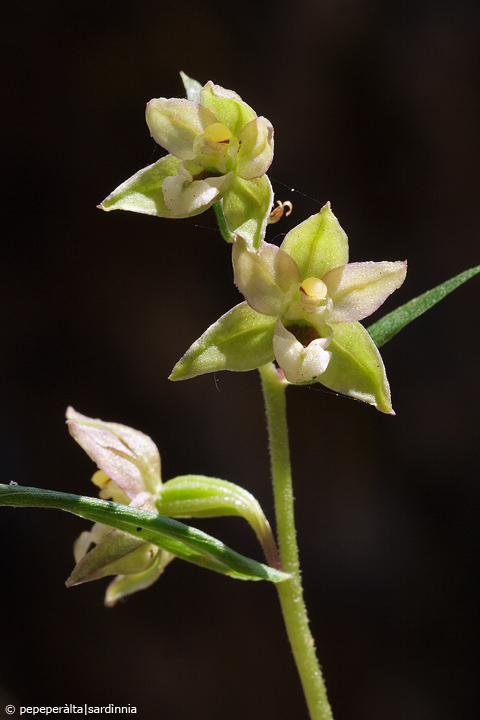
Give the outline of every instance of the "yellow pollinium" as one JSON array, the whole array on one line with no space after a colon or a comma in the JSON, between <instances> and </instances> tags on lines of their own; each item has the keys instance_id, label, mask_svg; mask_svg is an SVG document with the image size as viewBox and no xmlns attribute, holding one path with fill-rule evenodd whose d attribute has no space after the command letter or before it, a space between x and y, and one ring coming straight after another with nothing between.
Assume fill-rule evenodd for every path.
<instances>
[{"instance_id":1,"label":"yellow pollinium","mask_svg":"<svg viewBox=\"0 0 480 720\"><path fill-rule=\"evenodd\" d=\"M209 125L205 129L204 133L204 137L209 140L219 143L228 143L233 135L228 128L222 123L217 122Z\"/></svg>"},{"instance_id":2,"label":"yellow pollinium","mask_svg":"<svg viewBox=\"0 0 480 720\"><path fill-rule=\"evenodd\" d=\"M300 290L305 297L302 301L310 304L316 304L327 298L327 287L323 281L314 277L310 277L303 281L300 286Z\"/></svg>"},{"instance_id":3,"label":"yellow pollinium","mask_svg":"<svg viewBox=\"0 0 480 720\"><path fill-rule=\"evenodd\" d=\"M102 470L97 470L91 478L92 482L100 489L99 496L104 499L111 499L115 502L128 505L130 501L128 497L118 486L114 481L110 479L106 473Z\"/></svg>"}]
</instances>

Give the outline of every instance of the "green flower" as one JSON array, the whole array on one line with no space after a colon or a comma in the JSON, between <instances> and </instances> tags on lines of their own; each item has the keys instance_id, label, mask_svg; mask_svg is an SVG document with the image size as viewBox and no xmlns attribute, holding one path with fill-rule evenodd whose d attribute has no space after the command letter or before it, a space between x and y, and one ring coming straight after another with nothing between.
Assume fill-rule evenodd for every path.
<instances>
[{"instance_id":1,"label":"green flower","mask_svg":"<svg viewBox=\"0 0 480 720\"><path fill-rule=\"evenodd\" d=\"M383 412L391 413L390 391L382 360L374 343L359 321L371 315L406 278L406 262L378 262L348 263L348 240L327 204L322 210L289 232L280 248L263 241L256 252L239 235L233 245L233 262L235 282L246 300L221 318L194 344L173 370L171 378L177 380L220 369L249 370L275 359L290 383L299 384L318 381L335 391L346 394L374 405Z\"/></svg>"},{"instance_id":2,"label":"green flower","mask_svg":"<svg viewBox=\"0 0 480 720\"><path fill-rule=\"evenodd\" d=\"M223 198L223 208L228 230L233 232L241 227L252 243L257 244L264 231L272 203L272 191L266 173L273 159L273 127L266 118L260 117L234 92L209 82L195 94L199 102L180 98L151 100L147 105L146 119L152 138L170 153L153 164L139 171L110 194L99 207L105 210L123 209L168 218L183 218L199 214Z\"/></svg>"}]
</instances>

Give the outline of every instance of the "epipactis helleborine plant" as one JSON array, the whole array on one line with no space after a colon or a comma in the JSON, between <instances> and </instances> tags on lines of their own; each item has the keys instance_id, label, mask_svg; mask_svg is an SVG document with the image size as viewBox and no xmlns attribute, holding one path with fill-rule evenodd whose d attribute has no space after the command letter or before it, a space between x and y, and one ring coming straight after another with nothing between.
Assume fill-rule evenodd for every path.
<instances>
[{"instance_id":1,"label":"epipactis helleborine plant","mask_svg":"<svg viewBox=\"0 0 480 720\"><path fill-rule=\"evenodd\" d=\"M209 82L194 92L197 102L180 98L160 98L151 100L147 105L146 119L152 138L170 153L153 164L139 171L110 194L99 207L105 210L123 209L168 218L183 218L201 213L223 198L223 210L227 227L232 232L242 227L245 235L256 245L264 231L274 196L266 174L273 158L273 127L265 117L260 117L234 92Z\"/></svg>"},{"instance_id":2,"label":"epipactis helleborine plant","mask_svg":"<svg viewBox=\"0 0 480 720\"><path fill-rule=\"evenodd\" d=\"M407 262L374 262L348 263L348 239L327 203L318 214L312 216L288 233L280 247L262 241L258 250L253 250L240 235L235 238L232 256L235 282L246 300L221 318L194 344L174 368L171 378L175 380L221 369L248 370L276 359L288 382L295 384L319 382L333 390L372 404L384 413L392 413L389 387L381 357L373 341L359 321L371 315L405 279Z\"/></svg>"}]
</instances>

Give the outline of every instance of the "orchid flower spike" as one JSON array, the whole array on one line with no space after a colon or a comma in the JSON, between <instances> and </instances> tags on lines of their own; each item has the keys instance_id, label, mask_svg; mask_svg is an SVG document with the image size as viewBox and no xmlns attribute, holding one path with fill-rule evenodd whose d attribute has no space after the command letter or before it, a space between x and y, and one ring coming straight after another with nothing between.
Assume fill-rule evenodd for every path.
<instances>
[{"instance_id":1,"label":"orchid flower spike","mask_svg":"<svg viewBox=\"0 0 480 720\"><path fill-rule=\"evenodd\" d=\"M171 379L181 379L221 369L249 370L275 359L288 382L295 384L319 382L333 390L372 404L383 412L392 413L389 387L381 357L373 341L359 322L370 315L404 282L407 262L376 262L348 263L348 240L328 204L317 214L312 216L288 233L280 247L262 241L258 250L254 251L240 235L234 242L232 256L235 282L246 301L230 311L206 331L174 368Z\"/></svg>"},{"instance_id":2,"label":"orchid flower spike","mask_svg":"<svg viewBox=\"0 0 480 720\"><path fill-rule=\"evenodd\" d=\"M265 228L273 199L270 183L265 175L273 159L273 127L265 117L260 117L234 92L209 82L203 87L191 80L188 86L183 77L190 96L196 100L176 98L159 98L151 100L147 105L146 119L151 135L169 154L153 164L139 171L110 194L99 207L105 210L121 209L169 218L183 218L199 214L223 198L223 210L228 229L232 232L243 226L245 234L251 233L252 244L257 244ZM191 92L192 83L197 87Z\"/></svg>"}]
</instances>

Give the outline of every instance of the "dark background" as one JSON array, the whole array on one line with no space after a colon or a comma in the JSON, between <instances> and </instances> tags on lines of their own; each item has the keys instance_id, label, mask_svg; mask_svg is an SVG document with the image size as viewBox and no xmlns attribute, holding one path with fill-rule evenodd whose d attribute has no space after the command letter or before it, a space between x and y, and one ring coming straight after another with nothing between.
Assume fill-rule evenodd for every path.
<instances>
[{"instance_id":1,"label":"dark background","mask_svg":"<svg viewBox=\"0 0 480 720\"><path fill-rule=\"evenodd\" d=\"M329 200L350 239L352 261L409 259L408 281L385 306L386 311L479 262L480 118L480 8L474 0L383 2L376 0L218 2L49 1L10 3L4 13L2 104L2 194L0 431L1 481L89 494L93 464L68 435L63 416L69 403L84 414L133 426L152 436L162 453L164 480L193 471L244 484L273 516L262 402L256 374L217 374L173 385L166 379L175 362L206 327L240 299L231 281L230 252L216 230L212 213L179 223L120 212L104 214L95 207L118 183L161 156L144 123L144 105L151 97L183 95L179 71L232 88L276 126L276 155L270 173L278 199L294 201L294 215L268 230L273 242ZM469 720L478 717L475 701L479 681L476 576L478 572L478 280L474 278L383 348L396 417L316 388L288 390L298 529L306 598L336 720ZM56 511L0 508L0 714L4 705L125 704L137 705L139 718L305 720L306 712L285 637L273 586L233 581L176 560L155 586L110 610L103 607L104 582L66 590L63 583L73 567L72 541L89 523ZM261 559L252 531L241 520L223 519L199 524L240 551Z\"/></svg>"}]
</instances>

